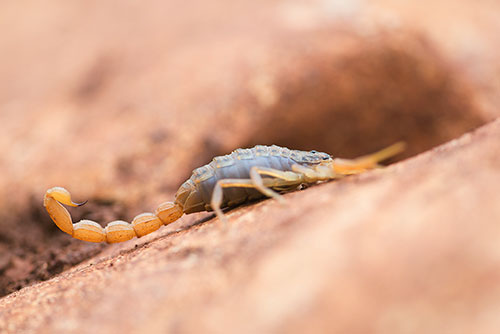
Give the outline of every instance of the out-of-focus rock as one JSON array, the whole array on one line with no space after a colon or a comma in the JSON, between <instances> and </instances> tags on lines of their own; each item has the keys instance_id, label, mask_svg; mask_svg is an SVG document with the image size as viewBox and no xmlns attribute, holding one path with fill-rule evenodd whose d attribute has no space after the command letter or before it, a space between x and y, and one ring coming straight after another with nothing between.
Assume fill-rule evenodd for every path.
<instances>
[{"instance_id":1,"label":"out-of-focus rock","mask_svg":"<svg viewBox=\"0 0 500 334\"><path fill-rule=\"evenodd\" d=\"M362 155L400 140L410 143L409 149L402 157L414 155L446 141L482 123L484 119L474 99L474 94L456 69L444 60L430 42L418 34L403 31L398 33L380 33L367 37L354 34L342 34L342 43L328 36L320 35L308 43L316 46L312 54L297 53L292 55L287 54L277 58L281 61L268 66L276 73L274 85L269 84L274 89L275 103L263 109L262 116L253 122L248 139L249 145L271 142L286 146L304 149L319 149L342 157Z\"/></svg>"},{"instance_id":2,"label":"out-of-focus rock","mask_svg":"<svg viewBox=\"0 0 500 334\"><path fill-rule=\"evenodd\" d=\"M500 22L496 16L500 8L500 3L496 1L484 1L480 3L464 1L458 2L451 0L403 2L396 0L378 0L362 2L367 6L362 6L365 14L362 20L370 26L379 25L390 27L409 27L424 34L450 60L456 64L467 78L476 91L476 99L484 112L492 117L499 117L500 93L500 64L498 60L500 56Z\"/></svg>"}]
</instances>

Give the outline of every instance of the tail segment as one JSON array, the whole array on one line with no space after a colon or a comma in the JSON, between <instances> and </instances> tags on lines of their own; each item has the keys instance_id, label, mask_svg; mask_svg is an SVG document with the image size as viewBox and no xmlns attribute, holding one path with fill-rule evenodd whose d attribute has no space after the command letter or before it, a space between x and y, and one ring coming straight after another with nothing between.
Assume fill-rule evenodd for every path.
<instances>
[{"instance_id":1,"label":"tail segment","mask_svg":"<svg viewBox=\"0 0 500 334\"><path fill-rule=\"evenodd\" d=\"M155 231L163 225L169 224L180 218L183 214L183 209L178 203L170 202L166 202L162 204L156 209L155 213L144 213L139 215L134 218L131 224L121 220L110 222L104 229L96 222L89 220L81 220L80 222L73 224L71 216L67 210L62 204L75 207L80 206L86 203L74 203L71 199L70 193L65 189L61 187L55 187L50 189L45 193L44 200L44 206L55 224L64 232L79 240L94 242L103 242L114 243L126 241L136 237L140 237Z\"/></svg>"}]
</instances>

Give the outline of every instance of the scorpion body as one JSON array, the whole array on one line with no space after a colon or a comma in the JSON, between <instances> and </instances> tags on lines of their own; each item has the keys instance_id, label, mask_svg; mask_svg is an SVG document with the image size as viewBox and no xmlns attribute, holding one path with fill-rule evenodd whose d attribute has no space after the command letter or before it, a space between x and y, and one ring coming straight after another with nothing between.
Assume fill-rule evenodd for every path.
<instances>
[{"instance_id":1,"label":"scorpion body","mask_svg":"<svg viewBox=\"0 0 500 334\"><path fill-rule=\"evenodd\" d=\"M202 211L212 211L211 202L213 192L218 180L231 179L251 179L250 173L253 168L263 167L281 171L287 171L292 172L292 165L298 165L309 167L331 159L330 155L321 152L292 150L274 145L270 146L259 145L249 149L238 149L227 155L215 157L210 163L194 170L190 179L183 183L176 194L175 201L183 207L185 213L190 213ZM231 187L224 191L220 208L232 207L248 201L266 197L263 193L254 188L242 187ZM285 191L295 189L299 184L270 185L270 188L277 191Z\"/></svg>"},{"instance_id":2,"label":"scorpion body","mask_svg":"<svg viewBox=\"0 0 500 334\"><path fill-rule=\"evenodd\" d=\"M227 155L215 157L210 163L194 170L191 177L180 186L173 202L166 202L160 205L154 213L144 213L135 217L131 223L120 221L111 222L104 229L96 222L85 219L73 225L70 214L62 204L73 206L79 206L86 203L73 203L70 194L65 188L55 187L46 191L44 198L44 206L55 224L63 231L78 239L93 242L120 242L151 233L164 225L170 224L185 214L202 211L215 211L220 220L226 221L222 208L236 206L245 202L268 196L284 201L279 193L293 190L303 184L309 184L339 178L346 175L357 174L378 167L378 163L404 150L404 143L398 143L376 153L351 160L333 158L324 152L292 150L274 145L270 146L258 145L249 149L238 149Z\"/></svg>"}]
</instances>

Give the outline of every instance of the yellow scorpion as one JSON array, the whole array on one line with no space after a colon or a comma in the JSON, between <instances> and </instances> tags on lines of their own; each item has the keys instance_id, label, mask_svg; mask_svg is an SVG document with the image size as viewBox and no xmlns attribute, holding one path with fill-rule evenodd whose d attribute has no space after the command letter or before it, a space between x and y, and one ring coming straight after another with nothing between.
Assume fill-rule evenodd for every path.
<instances>
[{"instance_id":1,"label":"yellow scorpion","mask_svg":"<svg viewBox=\"0 0 500 334\"><path fill-rule=\"evenodd\" d=\"M62 204L75 207L80 206L86 203L73 203L70 194L65 188L55 187L46 191L44 198L44 205L51 218L60 229L73 237L84 241L113 243L126 241L135 237L141 237L177 220L184 214L202 211L214 211L221 221L227 221L221 209L238 205L245 202L265 197L271 197L282 201L281 193L297 189L300 185L335 179L348 175L356 174L378 167L380 162L395 155L404 150L404 143L399 142L378 152L351 160L334 158L323 152L293 150L275 145L269 146L258 145L249 149L238 149L227 155L215 157L210 163L194 170L191 177L180 186L173 202L166 202L160 205L154 213L143 213L135 217L131 223L119 220L111 222L104 228L94 221L86 220L73 224L70 214Z\"/></svg>"}]
</instances>

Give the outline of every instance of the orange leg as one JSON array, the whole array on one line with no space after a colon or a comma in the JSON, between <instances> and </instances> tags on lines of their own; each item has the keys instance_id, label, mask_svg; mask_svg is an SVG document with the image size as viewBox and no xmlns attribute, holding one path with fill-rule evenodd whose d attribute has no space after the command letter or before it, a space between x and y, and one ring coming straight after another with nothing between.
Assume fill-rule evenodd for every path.
<instances>
[{"instance_id":1,"label":"orange leg","mask_svg":"<svg viewBox=\"0 0 500 334\"><path fill-rule=\"evenodd\" d=\"M404 150L406 146L406 144L402 142L398 142L380 151L351 160L347 159L334 159L332 165L333 165L333 169L336 174L345 175L359 174L367 170L378 168L380 162L396 155Z\"/></svg>"}]
</instances>

